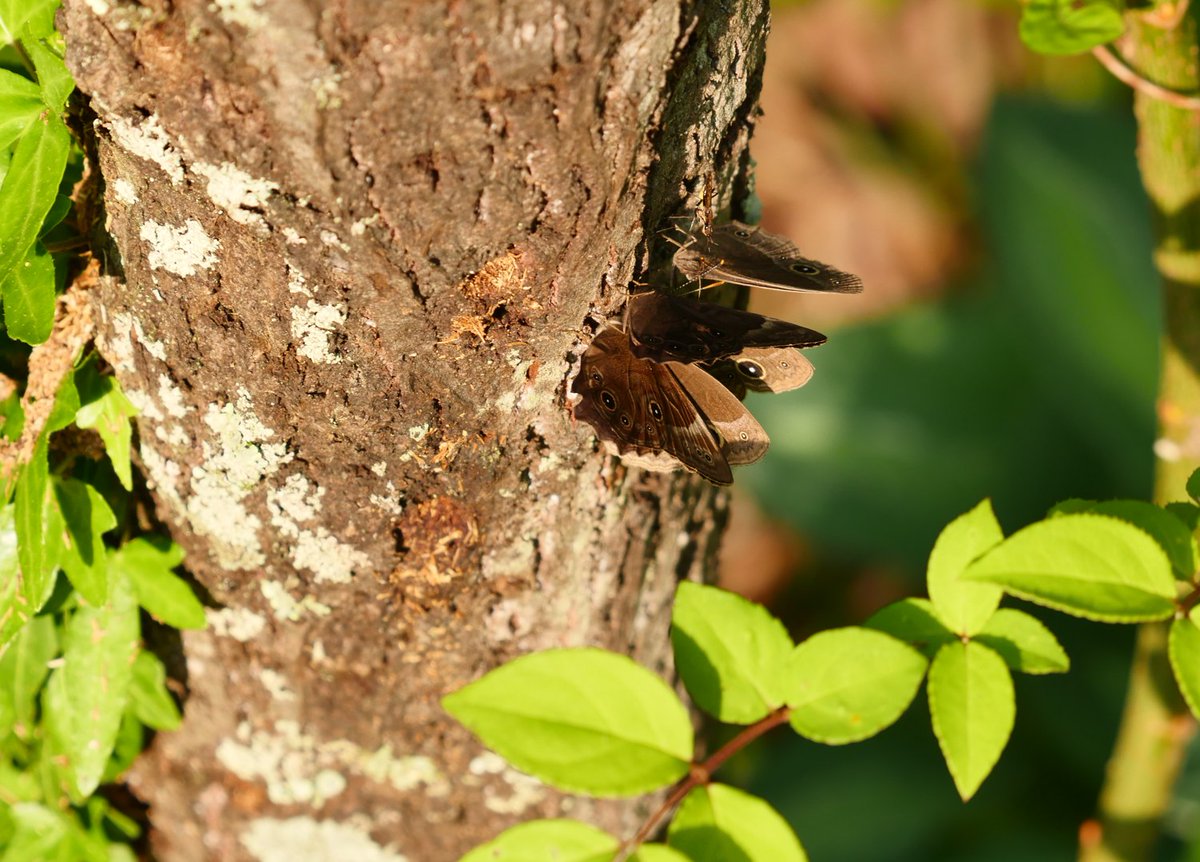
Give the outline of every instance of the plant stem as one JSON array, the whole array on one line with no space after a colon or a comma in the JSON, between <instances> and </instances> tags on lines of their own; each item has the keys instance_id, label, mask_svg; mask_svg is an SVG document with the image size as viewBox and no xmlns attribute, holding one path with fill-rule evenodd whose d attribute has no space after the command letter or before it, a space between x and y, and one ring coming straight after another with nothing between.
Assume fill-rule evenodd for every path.
<instances>
[{"instance_id":1,"label":"plant stem","mask_svg":"<svg viewBox=\"0 0 1200 862\"><path fill-rule=\"evenodd\" d=\"M1158 402L1159 434L1154 497L1159 504L1183 497L1186 478L1200 466L1200 204L1200 114L1163 101L1143 88L1135 92L1135 110L1139 125L1138 162L1153 212L1156 240L1155 261L1162 277L1165 323ZM1080 862L1134 862L1151 858L1194 725L1171 677L1167 656L1167 627L1159 623L1139 629L1124 712L1100 797L1096 819L1081 830ZM1173 19L1167 4L1160 2L1148 11L1128 14L1129 31L1121 47L1124 58L1140 77L1182 94L1200 91L1197 15L1192 8L1165 27L1160 22Z\"/></svg>"},{"instance_id":2,"label":"plant stem","mask_svg":"<svg viewBox=\"0 0 1200 862\"><path fill-rule=\"evenodd\" d=\"M616 858L622 860L650 837L661 822L687 795L694 788L708 783L713 772L734 754L771 729L787 722L790 711L788 707L780 707L759 721L745 728L700 764L694 764L686 777L675 786L661 804L643 823L633 838L623 844Z\"/></svg>"}]
</instances>

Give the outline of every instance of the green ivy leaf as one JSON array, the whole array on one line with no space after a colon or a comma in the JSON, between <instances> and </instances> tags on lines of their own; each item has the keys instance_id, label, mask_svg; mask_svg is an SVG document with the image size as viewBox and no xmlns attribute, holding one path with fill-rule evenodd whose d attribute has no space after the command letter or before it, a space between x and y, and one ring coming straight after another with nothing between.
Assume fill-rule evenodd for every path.
<instances>
[{"instance_id":1,"label":"green ivy leaf","mask_svg":"<svg viewBox=\"0 0 1200 862\"><path fill-rule=\"evenodd\" d=\"M131 419L139 412L123 393L115 377L108 375L101 375L97 372L95 362L89 359L75 374L81 403L75 422L82 428L93 428L99 433L118 479L126 490L132 490L130 454L131 446Z\"/></svg>"},{"instance_id":2,"label":"green ivy leaf","mask_svg":"<svg viewBox=\"0 0 1200 862\"><path fill-rule=\"evenodd\" d=\"M43 434L36 443L32 459L22 467L16 486L14 509L19 571L17 588L13 596L14 617L6 621L0 629L0 645L24 622L37 613L49 598L54 586L54 575L63 551L63 527L61 513L49 482L47 455L47 438ZM10 629L11 621L18 624Z\"/></svg>"},{"instance_id":3,"label":"green ivy leaf","mask_svg":"<svg viewBox=\"0 0 1200 862\"><path fill-rule=\"evenodd\" d=\"M461 858L460 862L611 862L619 847L619 841L599 828L582 822L568 819L532 820L510 828L494 839L474 849Z\"/></svg>"},{"instance_id":4,"label":"green ivy leaf","mask_svg":"<svg viewBox=\"0 0 1200 862\"><path fill-rule=\"evenodd\" d=\"M1174 613L1175 583L1166 553L1148 534L1124 521L1107 516L1086 513L1063 515L1036 523L1016 533L969 567L964 577L998 584L1014 595L1082 617L1111 622L1135 622L1168 618Z\"/></svg>"},{"instance_id":5,"label":"green ivy leaf","mask_svg":"<svg viewBox=\"0 0 1200 862\"><path fill-rule=\"evenodd\" d=\"M144 724L157 730L174 730L180 725L181 717L177 706L166 686L166 671L160 659L150 651L142 650L138 654L134 664L132 685L130 691L130 702L135 716Z\"/></svg>"},{"instance_id":6,"label":"green ivy leaf","mask_svg":"<svg viewBox=\"0 0 1200 862\"><path fill-rule=\"evenodd\" d=\"M798 839L785 819L762 799L722 784L711 784L693 789L684 799L669 828L668 844L694 862L803 862L807 857Z\"/></svg>"},{"instance_id":7,"label":"green ivy leaf","mask_svg":"<svg viewBox=\"0 0 1200 862\"><path fill-rule=\"evenodd\" d=\"M58 749L67 755L75 792L81 797L89 796L100 783L115 743L128 700L140 635L137 605L129 581L114 571L110 571L109 602L99 607L82 606L72 615L63 632L63 650L62 665L53 670L46 688L45 706L47 730Z\"/></svg>"},{"instance_id":8,"label":"green ivy leaf","mask_svg":"<svg viewBox=\"0 0 1200 862\"><path fill-rule=\"evenodd\" d=\"M560 788L603 796L634 795L667 786L687 773L693 752L693 732L686 709L666 683L625 656L596 649L556 649L526 655L493 670L480 679L442 698L443 708L516 767Z\"/></svg>"},{"instance_id":9,"label":"green ivy leaf","mask_svg":"<svg viewBox=\"0 0 1200 862\"><path fill-rule=\"evenodd\" d=\"M75 588L89 604L96 606L106 603L108 590L107 569L107 551L103 543L102 535L117 526L117 519L107 503L94 487L73 479L56 479L54 483L55 494L66 527L64 549L59 562Z\"/></svg>"},{"instance_id":10,"label":"green ivy leaf","mask_svg":"<svg viewBox=\"0 0 1200 862\"><path fill-rule=\"evenodd\" d=\"M1028 0L1023 8L1019 28L1020 38L1032 51L1055 55L1083 53L1114 40L1124 32L1125 27L1121 11L1117 6L1104 0Z\"/></svg>"},{"instance_id":11,"label":"green ivy leaf","mask_svg":"<svg viewBox=\"0 0 1200 862\"><path fill-rule=\"evenodd\" d=\"M849 627L818 633L799 645L793 653L788 672L787 705L791 707L790 723L797 732L812 740L828 744L843 744L871 737L894 722L912 701L926 669L927 661L918 651L891 636L866 628Z\"/></svg>"},{"instance_id":12,"label":"green ivy leaf","mask_svg":"<svg viewBox=\"0 0 1200 862\"><path fill-rule=\"evenodd\" d=\"M929 560L927 578L929 596L939 618L953 631L960 635L969 636L980 630L997 608L1003 593L999 586L963 580L959 578L967 566L1003 540L1003 533L994 515L990 501L985 500L972 510L951 522L938 537Z\"/></svg>"},{"instance_id":13,"label":"green ivy leaf","mask_svg":"<svg viewBox=\"0 0 1200 862\"><path fill-rule=\"evenodd\" d=\"M1015 718L1015 701L1011 677L1003 659L988 647L976 642L963 642L944 645L929 668L928 697L934 732L958 792L964 801L969 800L998 760L1011 732Z\"/></svg>"},{"instance_id":14,"label":"green ivy leaf","mask_svg":"<svg viewBox=\"0 0 1200 862\"><path fill-rule=\"evenodd\" d=\"M17 143L9 169L0 187L0 285L5 285L13 272L27 256L39 233L45 218L56 198L70 149L71 137L66 127L56 114L47 109L33 121Z\"/></svg>"},{"instance_id":15,"label":"green ivy leaf","mask_svg":"<svg viewBox=\"0 0 1200 862\"><path fill-rule=\"evenodd\" d=\"M4 321L8 334L13 338L32 345L40 344L48 338L53 326L57 277L52 256L38 243L29 250L26 257L9 274L6 280L0 283L0 295L3 299Z\"/></svg>"},{"instance_id":16,"label":"green ivy leaf","mask_svg":"<svg viewBox=\"0 0 1200 862\"><path fill-rule=\"evenodd\" d=\"M205 609L189 585L170 570L182 563L183 553L179 546L157 537L141 537L128 542L109 556L109 570L118 569L130 579L139 604L156 619L175 628L186 629L203 629L206 624Z\"/></svg>"},{"instance_id":17,"label":"green ivy leaf","mask_svg":"<svg viewBox=\"0 0 1200 862\"><path fill-rule=\"evenodd\" d=\"M783 693L787 665L794 645L783 624L763 607L727 591L683 581L677 590L673 613L671 635L677 670L697 706L724 722L750 725L784 703Z\"/></svg>"},{"instance_id":18,"label":"green ivy leaf","mask_svg":"<svg viewBox=\"0 0 1200 862\"><path fill-rule=\"evenodd\" d=\"M923 598L906 598L883 607L865 622L864 626L890 635L915 647L928 658L932 658L942 644L959 639L957 635L942 622L930 601Z\"/></svg>"},{"instance_id":19,"label":"green ivy leaf","mask_svg":"<svg viewBox=\"0 0 1200 862\"><path fill-rule=\"evenodd\" d=\"M1036 618L1022 611L1014 609L1003 608L998 610L974 640L991 648L1002 657L1011 669L1030 674L1062 673L1069 669L1069 658L1053 634Z\"/></svg>"},{"instance_id":20,"label":"green ivy leaf","mask_svg":"<svg viewBox=\"0 0 1200 862\"><path fill-rule=\"evenodd\" d=\"M36 616L23 626L0 661L0 739L14 731L18 738L27 741L31 739L35 728L37 696L49 672L48 664L58 653L57 631L52 617Z\"/></svg>"},{"instance_id":21,"label":"green ivy leaf","mask_svg":"<svg viewBox=\"0 0 1200 862\"><path fill-rule=\"evenodd\" d=\"M1171 624L1168 643L1168 656L1177 683L1189 708L1194 716L1200 717L1200 628L1194 619L1185 617L1176 619Z\"/></svg>"}]
</instances>

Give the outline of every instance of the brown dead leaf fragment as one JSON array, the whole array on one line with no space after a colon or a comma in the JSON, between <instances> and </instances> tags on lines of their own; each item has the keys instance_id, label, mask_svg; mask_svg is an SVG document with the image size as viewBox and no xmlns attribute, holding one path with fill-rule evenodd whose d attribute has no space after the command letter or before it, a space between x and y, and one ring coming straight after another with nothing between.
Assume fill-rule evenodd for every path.
<instances>
[{"instance_id":1,"label":"brown dead leaf fragment","mask_svg":"<svg viewBox=\"0 0 1200 862\"><path fill-rule=\"evenodd\" d=\"M461 576L479 541L478 527L472 513L463 505L448 497L442 496L414 503L407 507L397 527L405 560L393 570L390 580L394 582L416 580L434 586L445 584Z\"/></svg>"}]
</instances>

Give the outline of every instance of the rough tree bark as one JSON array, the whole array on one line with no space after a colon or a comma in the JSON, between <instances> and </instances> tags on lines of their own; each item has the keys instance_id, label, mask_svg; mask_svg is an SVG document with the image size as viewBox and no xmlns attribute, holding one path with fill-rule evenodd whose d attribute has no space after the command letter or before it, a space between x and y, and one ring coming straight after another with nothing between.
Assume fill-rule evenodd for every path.
<instances>
[{"instance_id":1,"label":"rough tree bark","mask_svg":"<svg viewBox=\"0 0 1200 862\"><path fill-rule=\"evenodd\" d=\"M209 630L184 637L185 727L159 739L133 772L132 787L149 804L158 859L448 860L517 819L569 813L625 830L638 815L633 805L566 799L489 757L439 710L438 697L524 650L591 643L627 652L663 672L668 666L667 614L675 580L708 571L725 503L700 482L631 471L595 453L589 429L574 426L564 406L565 382L587 336L586 317L618 308L631 277L648 270L664 219L693 207L711 170L723 189L744 172L766 36L765 0L721 4L675 0L407 2L368 0L66 0L59 18L82 97L79 113L104 198L93 241L105 268L98 300L101 350L139 407L140 464L158 516L188 552L187 567L215 602Z\"/></svg>"}]
</instances>

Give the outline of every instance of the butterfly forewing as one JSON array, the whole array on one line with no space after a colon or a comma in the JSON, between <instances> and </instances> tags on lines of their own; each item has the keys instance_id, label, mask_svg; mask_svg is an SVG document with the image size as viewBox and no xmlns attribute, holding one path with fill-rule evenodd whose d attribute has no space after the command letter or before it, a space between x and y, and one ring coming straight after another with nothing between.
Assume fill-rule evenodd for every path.
<instances>
[{"instance_id":1,"label":"butterfly forewing","mask_svg":"<svg viewBox=\"0 0 1200 862\"><path fill-rule=\"evenodd\" d=\"M802 255L796 246L784 237L767 233L758 228L735 221L712 228L711 236L692 232L673 256L673 264L688 279L726 282L765 289L844 293L862 292L862 282L858 277Z\"/></svg>"}]
</instances>

